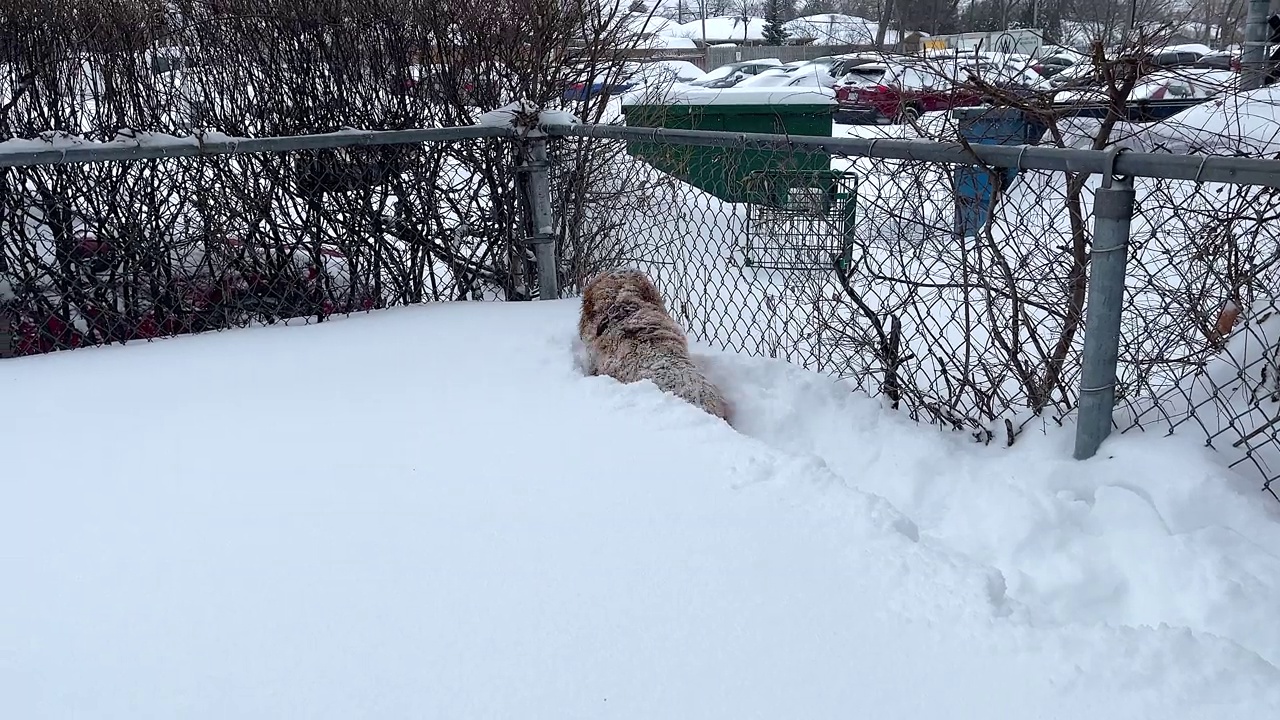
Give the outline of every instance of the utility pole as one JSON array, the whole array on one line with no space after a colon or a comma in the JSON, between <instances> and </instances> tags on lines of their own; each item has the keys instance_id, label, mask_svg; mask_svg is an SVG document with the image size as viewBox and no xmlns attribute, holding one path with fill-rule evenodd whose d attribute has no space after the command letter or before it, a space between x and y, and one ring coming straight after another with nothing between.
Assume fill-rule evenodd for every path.
<instances>
[{"instance_id":1,"label":"utility pole","mask_svg":"<svg viewBox=\"0 0 1280 720\"><path fill-rule=\"evenodd\" d=\"M1270 32L1268 20L1270 0L1250 0L1246 22L1244 48L1241 60L1242 77L1240 86L1244 90L1251 90L1263 87L1267 71L1267 42Z\"/></svg>"}]
</instances>

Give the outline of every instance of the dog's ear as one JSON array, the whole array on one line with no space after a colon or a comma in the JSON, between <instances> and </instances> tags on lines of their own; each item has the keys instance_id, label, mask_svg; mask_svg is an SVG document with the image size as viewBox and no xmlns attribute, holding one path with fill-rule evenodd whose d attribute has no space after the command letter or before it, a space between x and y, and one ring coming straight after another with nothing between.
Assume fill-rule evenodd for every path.
<instances>
[{"instance_id":1,"label":"dog's ear","mask_svg":"<svg viewBox=\"0 0 1280 720\"><path fill-rule=\"evenodd\" d=\"M656 285L646 274L637 270L633 271L631 288L643 302L659 307L665 307L661 294Z\"/></svg>"},{"instance_id":2,"label":"dog's ear","mask_svg":"<svg viewBox=\"0 0 1280 720\"><path fill-rule=\"evenodd\" d=\"M598 297L598 291L592 287L588 287L582 296L578 327L580 337L585 340L589 337L589 333L596 327L599 308Z\"/></svg>"}]
</instances>

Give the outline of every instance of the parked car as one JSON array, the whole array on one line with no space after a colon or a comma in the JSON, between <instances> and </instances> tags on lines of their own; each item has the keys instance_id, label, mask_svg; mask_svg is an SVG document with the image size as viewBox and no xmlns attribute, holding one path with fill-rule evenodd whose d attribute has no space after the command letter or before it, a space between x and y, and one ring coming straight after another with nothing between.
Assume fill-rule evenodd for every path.
<instances>
[{"instance_id":1,"label":"parked car","mask_svg":"<svg viewBox=\"0 0 1280 720\"><path fill-rule=\"evenodd\" d=\"M689 84L694 86L710 88L722 88L733 87L746 78L772 68L782 66L781 60L771 58L732 63L716 68Z\"/></svg>"},{"instance_id":2,"label":"parked car","mask_svg":"<svg viewBox=\"0 0 1280 720\"><path fill-rule=\"evenodd\" d=\"M1184 48L1170 48L1148 54L1143 58L1145 63L1158 67L1170 68L1175 67L1191 67L1201 60L1205 53Z\"/></svg>"},{"instance_id":3,"label":"parked car","mask_svg":"<svg viewBox=\"0 0 1280 720\"><path fill-rule=\"evenodd\" d=\"M970 76L976 76L991 86L1018 93L1029 92L1037 77L1030 69L990 62L984 58L964 59L957 57L953 63L943 59L933 62L908 63L904 62L862 63L851 67L836 87L837 110L835 121L846 124L869 124L913 121L925 113L981 104L985 96L969 84Z\"/></svg>"},{"instance_id":4,"label":"parked car","mask_svg":"<svg viewBox=\"0 0 1280 720\"><path fill-rule=\"evenodd\" d=\"M611 72L607 71L599 74L588 80L569 81L562 96L567 101L581 101L602 95L606 96L621 95L634 88L637 84L630 73L620 69Z\"/></svg>"},{"instance_id":5,"label":"parked car","mask_svg":"<svg viewBox=\"0 0 1280 720\"><path fill-rule=\"evenodd\" d=\"M846 71L847 67L858 62L878 61L879 57L856 54L854 55L841 55L823 56L796 64L801 67L813 66L827 72L833 79L841 77Z\"/></svg>"},{"instance_id":6,"label":"parked car","mask_svg":"<svg viewBox=\"0 0 1280 720\"><path fill-rule=\"evenodd\" d=\"M1196 62L1192 66L1199 69L1226 70L1239 71L1241 66L1241 59L1238 53L1227 51L1219 51L1204 55Z\"/></svg>"},{"instance_id":7,"label":"parked car","mask_svg":"<svg viewBox=\"0 0 1280 720\"><path fill-rule=\"evenodd\" d=\"M693 63L679 60L661 60L639 63L629 63L611 72L598 73L589 85L586 81L571 82L564 92L564 98L571 101L583 100L600 95L610 96L623 94L632 90L643 88L693 82L707 75Z\"/></svg>"},{"instance_id":8,"label":"parked car","mask_svg":"<svg viewBox=\"0 0 1280 720\"><path fill-rule=\"evenodd\" d=\"M1075 64L1077 60L1075 56L1061 55L1051 55L1046 57L1036 58L1032 61L1031 68L1042 77L1049 78L1061 73Z\"/></svg>"},{"instance_id":9,"label":"parked car","mask_svg":"<svg viewBox=\"0 0 1280 720\"><path fill-rule=\"evenodd\" d=\"M683 83L689 83L700 79L708 74L691 62L680 60L659 60L641 64L637 71L644 83L669 81Z\"/></svg>"},{"instance_id":10,"label":"parked car","mask_svg":"<svg viewBox=\"0 0 1280 720\"><path fill-rule=\"evenodd\" d=\"M784 66L768 69L760 73L742 80L735 87L739 88L758 87L832 87L835 83L835 79L820 65L807 64L800 66Z\"/></svg>"},{"instance_id":11,"label":"parked car","mask_svg":"<svg viewBox=\"0 0 1280 720\"><path fill-rule=\"evenodd\" d=\"M1237 75L1232 71L1194 68L1159 69L1142 77L1129 93L1127 100L1133 102L1144 102L1168 100L1191 100L1206 99L1231 90L1236 86ZM1079 103L1103 103L1108 101L1106 93L1102 88L1083 88L1059 93L1055 98L1058 102Z\"/></svg>"},{"instance_id":12,"label":"parked car","mask_svg":"<svg viewBox=\"0 0 1280 720\"><path fill-rule=\"evenodd\" d=\"M1038 87L1043 90L1054 90L1072 88L1084 88L1098 86L1102 81L1100 69L1091 59L1083 59L1056 74L1045 78ZM1171 48L1145 54L1141 59L1142 73L1146 74L1168 68L1192 68L1197 66L1204 54L1194 50L1185 48Z\"/></svg>"},{"instance_id":13,"label":"parked car","mask_svg":"<svg viewBox=\"0 0 1280 720\"><path fill-rule=\"evenodd\" d=\"M257 322L365 311L378 306L378 299L365 278L350 276L351 260L337 246L264 246L249 249L239 237L204 235L181 243L187 254L177 258L162 254L170 264L148 276L121 274L120 267L126 256L114 243L81 229L67 250L68 262L58 268L62 284L43 277L37 285L26 285L0 273L0 286L9 291L0 296L0 311L9 316L13 337L9 353L21 356L106 343L134 341L243 326ZM95 287L95 293L64 294L60 285Z\"/></svg>"}]
</instances>

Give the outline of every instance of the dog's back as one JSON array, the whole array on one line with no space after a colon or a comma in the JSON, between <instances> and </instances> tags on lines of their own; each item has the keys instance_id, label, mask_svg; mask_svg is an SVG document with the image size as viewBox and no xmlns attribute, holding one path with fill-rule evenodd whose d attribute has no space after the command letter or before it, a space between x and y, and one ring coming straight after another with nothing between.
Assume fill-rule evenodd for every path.
<instances>
[{"instance_id":1,"label":"dog's back","mask_svg":"<svg viewBox=\"0 0 1280 720\"><path fill-rule=\"evenodd\" d=\"M662 390L675 395L715 416L728 421L729 409L719 389L709 381L689 356L687 339L683 331L666 310L657 289L646 275L636 270L620 270L602 274L593 279L585 288L579 326L580 336L587 350L592 373L607 375L625 383L649 379Z\"/></svg>"}]
</instances>

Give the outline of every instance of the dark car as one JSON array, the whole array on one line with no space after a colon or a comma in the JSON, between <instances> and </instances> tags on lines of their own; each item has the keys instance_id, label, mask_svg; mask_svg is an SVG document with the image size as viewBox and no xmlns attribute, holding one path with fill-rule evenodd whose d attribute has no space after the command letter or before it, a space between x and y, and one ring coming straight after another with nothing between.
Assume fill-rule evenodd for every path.
<instances>
[{"instance_id":1,"label":"dark car","mask_svg":"<svg viewBox=\"0 0 1280 720\"><path fill-rule=\"evenodd\" d=\"M1054 55L1036 59L1033 63L1032 69L1042 77L1052 77L1060 73L1075 64L1076 60L1074 58L1064 55Z\"/></svg>"},{"instance_id":2,"label":"dark car","mask_svg":"<svg viewBox=\"0 0 1280 720\"><path fill-rule=\"evenodd\" d=\"M1061 90L1097 87L1103 83L1101 69L1090 59L1085 59L1048 79L1049 90ZM1139 60L1139 75L1144 76L1162 69L1196 67L1205 55L1194 51L1178 50L1171 50L1145 54Z\"/></svg>"},{"instance_id":3,"label":"dark car","mask_svg":"<svg viewBox=\"0 0 1280 720\"><path fill-rule=\"evenodd\" d=\"M1204 55L1199 60L1195 62L1193 66L1200 69L1229 70L1239 71L1241 66L1240 56L1227 52L1218 52Z\"/></svg>"},{"instance_id":4,"label":"dark car","mask_svg":"<svg viewBox=\"0 0 1280 720\"><path fill-rule=\"evenodd\" d=\"M593 97L620 95L635 87L635 83L628 79L619 79L611 81L601 78L596 78L590 83L583 81L570 83L564 92L563 98L568 101L576 101L587 100Z\"/></svg>"},{"instance_id":5,"label":"dark car","mask_svg":"<svg viewBox=\"0 0 1280 720\"><path fill-rule=\"evenodd\" d=\"M1143 63L1162 68L1179 67L1192 67L1203 58L1204 54L1199 52L1186 50L1168 50L1149 54L1143 57Z\"/></svg>"}]
</instances>

